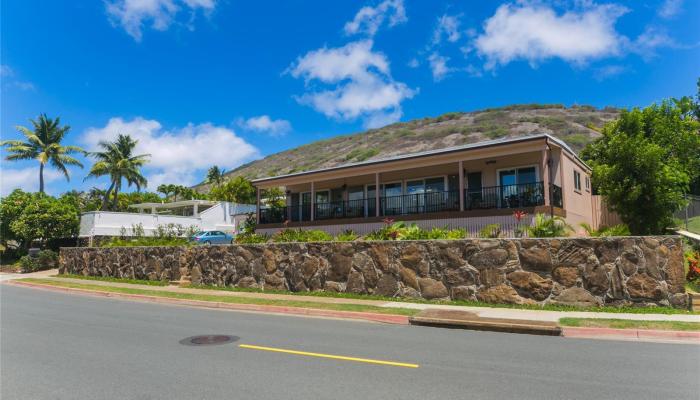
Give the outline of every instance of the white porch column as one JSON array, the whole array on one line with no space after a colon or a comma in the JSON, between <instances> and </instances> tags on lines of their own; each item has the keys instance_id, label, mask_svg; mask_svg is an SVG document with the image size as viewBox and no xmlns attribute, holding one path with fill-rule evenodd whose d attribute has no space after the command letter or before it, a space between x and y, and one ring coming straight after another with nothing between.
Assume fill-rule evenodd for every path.
<instances>
[{"instance_id":1,"label":"white porch column","mask_svg":"<svg viewBox=\"0 0 700 400\"><path fill-rule=\"evenodd\" d=\"M193 206L193 215L195 218L199 216L198 209L198 204L195 203Z\"/></svg>"},{"instance_id":2,"label":"white porch column","mask_svg":"<svg viewBox=\"0 0 700 400\"><path fill-rule=\"evenodd\" d=\"M465 190L464 183L464 176L463 161L460 160L458 164L459 170L459 184L459 201L460 211L464 211L465 207L465 203L464 194Z\"/></svg>"},{"instance_id":3,"label":"white porch column","mask_svg":"<svg viewBox=\"0 0 700 400\"><path fill-rule=\"evenodd\" d=\"M153 205L151 208L151 214L155 215L156 213L156 209Z\"/></svg>"},{"instance_id":4,"label":"white porch column","mask_svg":"<svg viewBox=\"0 0 700 400\"><path fill-rule=\"evenodd\" d=\"M544 205L551 205L550 188L550 166L548 161L549 159L549 150L550 149L546 148L542 150L542 178L544 189Z\"/></svg>"},{"instance_id":5,"label":"white porch column","mask_svg":"<svg viewBox=\"0 0 700 400\"><path fill-rule=\"evenodd\" d=\"M256 221L258 225L260 222L260 215L261 211L260 206L260 196L261 198L260 188L258 187L256 187Z\"/></svg>"},{"instance_id":6,"label":"white porch column","mask_svg":"<svg viewBox=\"0 0 700 400\"><path fill-rule=\"evenodd\" d=\"M310 197L311 197L310 204L311 208L310 213L310 221L314 221L315 215L314 209L315 207L315 186L313 181L311 182Z\"/></svg>"},{"instance_id":7,"label":"white porch column","mask_svg":"<svg viewBox=\"0 0 700 400\"><path fill-rule=\"evenodd\" d=\"M377 171L375 174L375 216L378 217L380 216L380 179L379 174Z\"/></svg>"}]
</instances>

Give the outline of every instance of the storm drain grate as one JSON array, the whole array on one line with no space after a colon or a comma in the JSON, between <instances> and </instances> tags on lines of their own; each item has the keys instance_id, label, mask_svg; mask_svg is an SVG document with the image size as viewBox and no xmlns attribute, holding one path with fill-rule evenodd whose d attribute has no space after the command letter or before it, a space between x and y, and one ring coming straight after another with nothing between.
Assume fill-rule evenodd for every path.
<instances>
[{"instance_id":1,"label":"storm drain grate","mask_svg":"<svg viewBox=\"0 0 700 400\"><path fill-rule=\"evenodd\" d=\"M198 336L194 336L186 338L179 342L184 345L199 346L216 345L220 345L230 343L235 341L239 339L239 338L235 336L225 335L202 335Z\"/></svg>"}]
</instances>

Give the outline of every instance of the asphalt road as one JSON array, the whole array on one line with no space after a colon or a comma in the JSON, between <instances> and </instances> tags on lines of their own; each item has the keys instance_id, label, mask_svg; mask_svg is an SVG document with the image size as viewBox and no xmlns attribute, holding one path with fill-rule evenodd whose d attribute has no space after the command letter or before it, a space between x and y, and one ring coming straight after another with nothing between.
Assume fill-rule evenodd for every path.
<instances>
[{"instance_id":1,"label":"asphalt road","mask_svg":"<svg viewBox=\"0 0 700 400\"><path fill-rule=\"evenodd\" d=\"M602 341L454 330L199 309L59 293L0 285L0 396L2 400L31 399L397 399L699 399L700 346L694 345ZM243 344L419 364L417 369L311 357L239 348ZM226 334L240 337L236 342L212 346L187 346L179 343L183 338L205 334Z\"/></svg>"}]
</instances>

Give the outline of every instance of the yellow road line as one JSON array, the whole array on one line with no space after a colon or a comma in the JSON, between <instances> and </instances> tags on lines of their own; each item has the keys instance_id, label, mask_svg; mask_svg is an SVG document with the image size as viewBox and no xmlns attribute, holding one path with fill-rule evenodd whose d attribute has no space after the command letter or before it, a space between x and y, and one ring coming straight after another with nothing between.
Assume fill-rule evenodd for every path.
<instances>
[{"instance_id":1,"label":"yellow road line","mask_svg":"<svg viewBox=\"0 0 700 400\"><path fill-rule=\"evenodd\" d=\"M420 365L415 364L378 360L343 356L319 353L308 352L285 349L252 345L240 344L238 347L248 349L259 350L275 352L314 357L342 360L384 365L401 367L412 368L418 368Z\"/></svg>"}]
</instances>

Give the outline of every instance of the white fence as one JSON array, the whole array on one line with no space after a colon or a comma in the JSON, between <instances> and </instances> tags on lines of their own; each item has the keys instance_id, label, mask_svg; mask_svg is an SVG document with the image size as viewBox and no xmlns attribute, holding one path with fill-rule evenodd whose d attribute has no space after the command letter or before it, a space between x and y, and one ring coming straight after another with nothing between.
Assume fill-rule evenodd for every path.
<instances>
[{"instance_id":1,"label":"white fence","mask_svg":"<svg viewBox=\"0 0 700 400\"><path fill-rule=\"evenodd\" d=\"M237 232L239 222L243 219L239 216L249 212L255 212L254 206L227 203L221 202L200 213L198 217L190 216L163 215L155 214L98 211L81 214L80 229L79 237L106 236L118 236L126 231L127 235L133 234L132 228L136 226L143 229L143 234L152 236L158 227L173 226L180 226L185 229L192 227L198 230L217 230L229 232Z\"/></svg>"}]
</instances>

